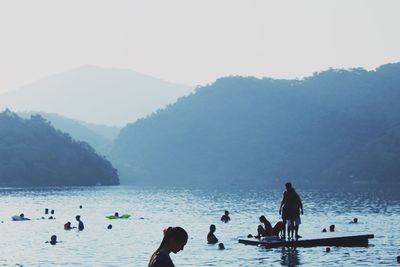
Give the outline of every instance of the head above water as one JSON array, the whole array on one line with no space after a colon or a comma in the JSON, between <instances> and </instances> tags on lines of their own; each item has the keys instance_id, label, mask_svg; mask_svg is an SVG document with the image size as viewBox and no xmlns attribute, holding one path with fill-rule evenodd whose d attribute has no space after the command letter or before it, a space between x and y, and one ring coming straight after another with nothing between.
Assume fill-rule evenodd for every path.
<instances>
[{"instance_id":1,"label":"head above water","mask_svg":"<svg viewBox=\"0 0 400 267\"><path fill-rule=\"evenodd\" d=\"M21 218L24 218L24 214L22 212L20 215Z\"/></svg>"},{"instance_id":2,"label":"head above water","mask_svg":"<svg viewBox=\"0 0 400 267\"><path fill-rule=\"evenodd\" d=\"M226 249L225 248L223 243L219 243L218 246L220 250Z\"/></svg>"},{"instance_id":3,"label":"head above water","mask_svg":"<svg viewBox=\"0 0 400 267\"><path fill-rule=\"evenodd\" d=\"M57 240L57 236L56 235L52 235L50 240L54 242Z\"/></svg>"},{"instance_id":4,"label":"head above water","mask_svg":"<svg viewBox=\"0 0 400 267\"><path fill-rule=\"evenodd\" d=\"M213 224L211 224L209 228L211 232L215 232L216 228L217 227Z\"/></svg>"},{"instance_id":5,"label":"head above water","mask_svg":"<svg viewBox=\"0 0 400 267\"><path fill-rule=\"evenodd\" d=\"M164 232L164 236L159 247L157 249L152 255L149 262L148 266L150 266L151 261L156 254L161 250L166 251L166 253L170 253L171 252L176 253L184 249L184 247L186 244L188 239L188 235L187 233L183 228L179 227L168 227Z\"/></svg>"},{"instance_id":6,"label":"head above water","mask_svg":"<svg viewBox=\"0 0 400 267\"><path fill-rule=\"evenodd\" d=\"M170 252L176 253L182 250L186 244L188 239L188 235L186 231L183 228L179 227L170 227L165 231L164 236L159 248L158 248L156 252L160 250L165 248Z\"/></svg>"}]
</instances>

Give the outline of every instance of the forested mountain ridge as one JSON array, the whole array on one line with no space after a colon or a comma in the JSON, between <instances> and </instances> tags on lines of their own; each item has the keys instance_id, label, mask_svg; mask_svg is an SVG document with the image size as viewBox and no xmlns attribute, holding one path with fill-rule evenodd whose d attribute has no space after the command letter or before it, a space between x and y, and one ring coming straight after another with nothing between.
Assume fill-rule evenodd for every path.
<instances>
[{"instance_id":1,"label":"forested mountain ridge","mask_svg":"<svg viewBox=\"0 0 400 267\"><path fill-rule=\"evenodd\" d=\"M52 126L61 131L70 135L74 140L88 142L94 149L95 147L96 152L102 155L107 155L110 151L112 147L114 139L116 138L120 129L119 127L102 125L87 123L65 117L54 113L36 112L18 112L17 114L23 118L29 118L33 115L39 115L50 122Z\"/></svg>"},{"instance_id":2,"label":"forested mountain ridge","mask_svg":"<svg viewBox=\"0 0 400 267\"><path fill-rule=\"evenodd\" d=\"M116 141L110 157L119 170L122 182L141 184L199 185L204 184L245 184L263 185L290 180L302 183L330 183L335 184L374 183L387 184L398 183L400 174L399 166L400 150L394 128L400 121L400 64L386 64L371 72L363 69L339 70L331 69L300 80L289 80L259 79L251 77L228 77L219 79L214 83L197 89L194 94L180 99L174 104L146 118L128 125L122 129ZM362 157L357 153L368 153L373 159ZM386 162L392 162L387 166L381 166Z\"/></svg>"},{"instance_id":3,"label":"forested mountain ridge","mask_svg":"<svg viewBox=\"0 0 400 267\"><path fill-rule=\"evenodd\" d=\"M32 116L30 119L23 119L16 114L6 110L0 114L0 186L46 186L115 185L119 184L119 178L116 169L114 169L109 161L95 153L94 149L86 143L73 140L70 136L52 127L49 122L39 115Z\"/></svg>"}]
</instances>

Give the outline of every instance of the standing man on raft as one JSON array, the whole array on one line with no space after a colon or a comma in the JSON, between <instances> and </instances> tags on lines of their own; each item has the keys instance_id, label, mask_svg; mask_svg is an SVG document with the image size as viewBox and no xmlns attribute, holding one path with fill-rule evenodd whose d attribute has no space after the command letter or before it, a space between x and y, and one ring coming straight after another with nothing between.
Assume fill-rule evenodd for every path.
<instances>
[{"instance_id":1,"label":"standing man on raft","mask_svg":"<svg viewBox=\"0 0 400 267\"><path fill-rule=\"evenodd\" d=\"M301 224L300 213L303 215L303 206L300 197L292 186L293 185L289 182L285 184L286 190L283 194L283 197L280 206L279 213L282 217L283 222L287 227L288 238L293 240L293 236L295 232L295 238L297 239L301 237L298 233L299 225ZM284 230L283 238L285 238L286 233L285 226L283 232Z\"/></svg>"}]
</instances>

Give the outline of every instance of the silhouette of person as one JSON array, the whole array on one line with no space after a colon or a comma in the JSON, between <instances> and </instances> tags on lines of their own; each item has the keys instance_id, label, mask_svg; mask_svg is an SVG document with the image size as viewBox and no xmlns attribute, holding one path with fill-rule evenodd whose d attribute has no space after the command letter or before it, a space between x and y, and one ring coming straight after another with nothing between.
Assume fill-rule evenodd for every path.
<instances>
[{"instance_id":1,"label":"silhouette of person","mask_svg":"<svg viewBox=\"0 0 400 267\"><path fill-rule=\"evenodd\" d=\"M353 220L349 223L358 223L358 218L353 218Z\"/></svg>"},{"instance_id":2,"label":"silhouette of person","mask_svg":"<svg viewBox=\"0 0 400 267\"><path fill-rule=\"evenodd\" d=\"M52 235L50 239L50 241L46 241L45 243L50 243L51 245L55 245L57 242L58 244L57 240L57 236L56 235Z\"/></svg>"},{"instance_id":3,"label":"silhouette of person","mask_svg":"<svg viewBox=\"0 0 400 267\"><path fill-rule=\"evenodd\" d=\"M78 215L77 214L76 219L78 222L78 230L81 231L84 229L84 225L80 218L80 215Z\"/></svg>"},{"instance_id":4,"label":"silhouette of person","mask_svg":"<svg viewBox=\"0 0 400 267\"><path fill-rule=\"evenodd\" d=\"M54 214L54 210L51 210L50 214L51 213L53 216Z\"/></svg>"},{"instance_id":5,"label":"silhouette of person","mask_svg":"<svg viewBox=\"0 0 400 267\"><path fill-rule=\"evenodd\" d=\"M272 226L270 222L268 221L264 215L263 215L259 217L259 221L260 221L262 225L259 225L257 229L257 234L256 238L259 238L265 236L271 236L272 234Z\"/></svg>"},{"instance_id":6,"label":"silhouette of person","mask_svg":"<svg viewBox=\"0 0 400 267\"><path fill-rule=\"evenodd\" d=\"M12 216L12 220L15 221L23 221L30 220L30 219L25 217L23 213L22 212L19 216L17 215Z\"/></svg>"},{"instance_id":7,"label":"silhouette of person","mask_svg":"<svg viewBox=\"0 0 400 267\"><path fill-rule=\"evenodd\" d=\"M286 190L283 194L283 197L280 205L279 214L282 214L282 217L284 224L287 224L287 230L289 238L293 238L294 232L296 238L302 237L298 235L299 225L301 224L300 213L303 214L303 206L300 197L292 186L293 185L289 182L285 184ZM286 231L284 229L284 237Z\"/></svg>"},{"instance_id":8,"label":"silhouette of person","mask_svg":"<svg viewBox=\"0 0 400 267\"><path fill-rule=\"evenodd\" d=\"M170 227L164 231L164 236L159 247L156 250L151 256L147 267L175 267L169 255L172 251L175 254L184 249L188 239L188 234L183 228L179 227Z\"/></svg>"},{"instance_id":9,"label":"silhouette of person","mask_svg":"<svg viewBox=\"0 0 400 267\"><path fill-rule=\"evenodd\" d=\"M210 229L209 233L207 235L207 240L208 244L214 244L218 243L218 240L214 234L214 233L216 230L216 226L213 224L211 224L209 229Z\"/></svg>"},{"instance_id":10,"label":"silhouette of person","mask_svg":"<svg viewBox=\"0 0 400 267\"><path fill-rule=\"evenodd\" d=\"M225 223L229 222L231 220L229 216L229 211L225 210L224 215L222 215L221 220L222 221Z\"/></svg>"},{"instance_id":11,"label":"silhouette of person","mask_svg":"<svg viewBox=\"0 0 400 267\"><path fill-rule=\"evenodd\" d=\"M334 232L335 230L335 225L333 224L329 226L329 230L330 232Z\"/></svg>"},{"instance_id":12,"label":"silhouette of person","mask_svg":"<svg viewBox=\"0 0 400 267\"><path fill-rule=\"evenodd\" d=\"M219 243L218 246L220 250L224 250L225 248L223 243Z\"/></svg>"},{"instance_id":13,"label":"silhouette of person","mask_svg":"<svg viewBox=\"0 0 400 267\"><path fill-rule=\"evenodd\" d=\"M45 208L45 214L48 214L49 213L49 209L47 208Z\"/></svg>"},{"instance_id":14,"label":"silhouette of person","mask_svg":"<svg viewBox=\"0 0 400 267\"><path fill-rule=\"evenodd\" d=\"M71 222L68 221L68 222L64 224L64 230L70 230L74 228L77 228L75 227L71 227Z\"/></svg>"},{"instance_id":15,"label":"silhouette of person","mask_svg":"<svg viewBox=\"0 0 400 267\"><path fill-rule=\"evenodd\" d=\"M107 229L112 229L112 225L110 223L107 227Z\"/></svg>"}]
</instances>

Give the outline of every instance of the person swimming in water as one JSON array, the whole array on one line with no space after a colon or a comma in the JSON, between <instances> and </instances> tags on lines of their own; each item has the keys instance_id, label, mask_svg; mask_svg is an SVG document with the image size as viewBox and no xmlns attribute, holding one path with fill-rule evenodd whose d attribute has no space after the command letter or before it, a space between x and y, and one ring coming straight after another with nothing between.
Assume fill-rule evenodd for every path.
<instances>
[{"instance_id":1,"label":"person swimming in water","mask_svg":"<svg viewBox=\"0 0 400 267\"><path fill-rule=\"evenodd\" d=\"M75 227L71 227L71 222L68 221L68 222L64 224L64 230L70 230L74 228L77 228Z\"/></svg>"},{"instance_id":2,"label":"person swimming in water","mask_svg":"<svg viewBox=\"0 0 400 267\"><path fill-rule=\"evenodd\" d=\"M179 227L170 227L164 231L164 236L159 247L156 250L151 256L147 267L175 267L169 255L172 251L175 254L184 249L184 246L187 244L188 236L187 232L183 228Z\"/></svg>"},{"instance_id":3,"label":"person swimming in water","mask_svg":"<svg viewBox=\"0 0 400 267\"><path fill-rule=\"evenodd\" d=\"M229 216L229 211L227 210L226 209L223 216L222 214L221 221L223 221L225 223L229 222L231 220Z\"/></svg>"},{"instance_id":4,"label":"person swimming in water","mask_svg":"<svg viewBox=\"0 0 400 267\"><path fill-rule=\"evenodd\" d=\"M45 243L50 243L52 245L56 245L54 244L59 243L57 240L57 236L56 235L52 235L50 239L50 241L46 241Z\"/></svg>"},{"instance_id":5,"label":"person swimming in water","mask_svg":"<svg viewBox=\"0 0 400 267\"><path fill-rule=\"evenodd\" d=\"M209 228L210 230L208 234L207 235L207 240L208 244L214 244L218 243L218 239L217 238L214 234L214 233L216 230L216 226L213 224L211 224Z\"/></svg>"},{"instance_id":6,"label":"person swimming in water","mask_svg":"<svg viewBox=\"0 0 400 267\"><path fill-rule=\"evenodd\" d=\"M84 225L80 218L82 216L78 215L77 214L76 219L78 222L78 230L80 231L84 230Z\"/></svg>"}]
</instances>

